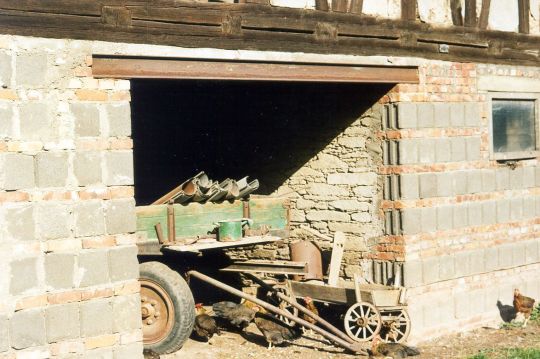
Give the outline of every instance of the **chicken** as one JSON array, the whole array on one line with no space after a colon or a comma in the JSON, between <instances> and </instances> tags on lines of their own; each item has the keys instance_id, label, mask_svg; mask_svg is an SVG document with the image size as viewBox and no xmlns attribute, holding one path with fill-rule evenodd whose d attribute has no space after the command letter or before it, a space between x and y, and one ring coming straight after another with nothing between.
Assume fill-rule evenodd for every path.
<instances>
[{"instance_id":1,"label":"chicken","mask_svg":"<svg viewBox=\"0 0 540 359\"><path fill-rule=\"evenodd\" d=\"M516 313L522 313L525 319L522 327L526 327L528 321L534 308L535 299L522 295L518 289L514 289L514 294L513 305Z\"/></svg>"},{"instance_id":2,"label":"chicken","mask_svg":"<svg viewBox=\"0 0 540 359\"><path fill-rule=\"evenodd\" d=\"M405 358L411 356L419 355L420 353L417 348L407 346L403 344L397 343L383 343L381 337L377 335L373 339L371 348L370 353L370 358L387 358L398 359Z\"/></svg>"},{"instance_id":3,"label":"chicken","mask_svg":"<svg viewBox=\"0 0 540 359\"><path fill-rule=\"evenodd\" d=\"M318 316L319 314L318 310L314 303L312 298L307 296L303 298L305 305L306 309L307 309L313 313ZM310 323L315 324L317 321L315 319L304 313L302 313L301 318ZM305 335L305 329L303 326L302 329ZM312 331L310 328L310 332L312 333Z\"/></svg>"},{"instance_id":4,"label":"chicken","mask_svg":"<svg viewBox=\"0 0 540 359\"><path fill-rule=\"evenodd\" d=\"M247 300L244 300L240 303L243 305L249 308L253 308L257 307L257 312L261 314L268 314L268 311L261 307L251 301Z\"/></svg>"},{"instance_id":5,"label":"chicken","mask_svg":"<svg viewBox=\"0 0 540 359\"><path fill-rule=\"evenodd\" d=\"M214 318L207 314L204 308L201 303L197 303L195 307L196 307L196 312L197 314L195 318L194 329L195 333L201 338L205 338L208 340L215 334L221 334Z\"/></svg>"},{"instance_id":6,"label":"chicken","mask_svg":"<svg viewBox=\"0 0 540 359\"><path fill-rule=\"evenodd\" d=\"M264 336L268 344L268 349L271 349L272 344L279 345L287 341L300 337L301 335L300 329L296 326L289 326L278 319L268 315L258 315L254 320L257 327L261 332Z\"/></svg>"},{"instance_id":7,"label":"chicken","mask_svg":"<svg viewBox=\"0 0 540 359\"><path fill-rule=\"evenodd\" d=\"M233 302L227 301L224 301L213 304L213 310L217 317L223 318L239 329L244 330L254 318L256 313L260 310L260 307L254 305L252 308L250 308L242 304L238 304Z\"/></svg>"},{"instance_id":8,"label":"chicken","mask_svg":"<svg viewBox=\"0 0 540 359\"><path fill-rule=\"evenodd\" d=\"M144 349L143 352L144 359L160 359L160 355L152 350L150 349Z\"/></svg>"}]
</instances>

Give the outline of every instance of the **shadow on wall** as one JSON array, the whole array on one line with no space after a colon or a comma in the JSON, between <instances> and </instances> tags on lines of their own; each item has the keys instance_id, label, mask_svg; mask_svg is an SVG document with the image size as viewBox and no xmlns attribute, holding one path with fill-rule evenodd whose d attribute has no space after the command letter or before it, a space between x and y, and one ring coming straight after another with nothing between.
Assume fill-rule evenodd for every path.
<instances>
[{"instance_id":1,"label":"shadow on wall","mask_svg":"<svg viewBox=\"0 0 540 359\"><path fill-rule=\"evenodd\" d=\"M210 81L132 80L132 122L134 146L135 196L138 205L148 204L176 186L185 179L203 170L213 179L220 180L228 177L238 179L247 175L260 180L261 184L258 194L271 194L310 159L323 149L340 133L391 89L393 85L331 84L323 83L280 83L270 82Z\"/></svg>"}]
</instances>

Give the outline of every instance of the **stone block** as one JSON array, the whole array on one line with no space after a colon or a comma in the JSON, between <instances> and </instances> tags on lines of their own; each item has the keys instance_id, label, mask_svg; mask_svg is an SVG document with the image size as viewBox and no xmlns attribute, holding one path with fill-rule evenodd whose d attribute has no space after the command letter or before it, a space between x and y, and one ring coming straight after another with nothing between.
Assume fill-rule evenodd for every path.
<instances>
[{"instance_id":1,"label":"stone block","mask_svg":"<svg viewBox=\"0 0 540 359\"><path fill-rule=\"evenodd\" d=\"M113 298L113 332L129 332L141 328L141 300L139 294L134 294L136 295L122 296Z\"/></svg>"},{"instance_id":2,"label":"stone block","mask_svg":"<svg viewBox=\"0 0 540 359\"><path fill-rule=\"evenodd\" d=\"M322 183L310 183L307 190L309 194L326 197L329 196L341 196L348 195L348 190L345 188L333 185L326 184ZM366 188L362 187L362 190ZM356 190L355 193L356 195ZM371 197L371 192L370 195Z\"/></svg>"},{"instance_id":3,"label":"stone block","mask_svg":"<svg viewBox=\"0 0 540 359\"><path fill-rule=\"evenodd\" d=\"M423 173L419 175L419 192L420 198L429 198L436 197L438 193L437 184L437 174L433 173Z\"/></svg>"},{"instance_id":4,"label":"stone block","mask_svg":"<svg viewBox=\"0 0 540 359\"><path fill-rule=\"evenodd\" d=\"M535 217L535 198L533 197L525 197L523 200L523 210L524 218L528 218L527 219Z\"/></svg>"},{"instance_id":5,"label":"stone block","mask_svg":"<svg viewBox=\"0 0 540 359\"><path fill-rule=\"evenodd\" d=\"M40 237L44 239L54 239L70 237L72 233L72 219L71 221L72 213L71 206L61 203L47 201L39 204L36 209L36 213L37 231Z\"/></svg>"},{"instance_id":6,"label":"stone block","mask_svg":"<svg viewBox=\"0 0 540 359\"><path fill-rule=\"evenodd\" d=\"M497 206L495 201L484 201L482 204L482 223L485 225L489 225L497 223Z\"/></svg>"},{"instance_id":7,"label":"stone block","mask_svg":"<svg viewBox=\"0 0 540 359\"><path fill-rule=\"evenodd\" d=\"M453 162L455 162L466 161L467 157L466 144L465 138L463 137L452 137L450 138L451 146L451 158Z\"/></svg>"},{"instance_id":8,"label":"stone block","mask_svg":"<svg viewBox=\"0 0 540 359\"><path fill-rule=\"evenodd\" d=\"M470 274L475 274L482 273L486 271L485 254L485 250L483 248L472 250L468 253L470 257ZM498 258L495 258L495 261L498 261Z\"/></svg>"},{"instance_id":9,"label":"stone block","mask_svg":"<svg viewBox=\"0 0 540 359\"><path fill-rule=\"evenodd\" d=\"M510 220L513 221L518 221L522 219L523 217L523 198L514 198L510 199Z\"/></svg>"},{"instance_id":10,"label":"stone block","mask_svg":"<svg viewBox=\"0 0 540 359\"><path fill-rule=\"evenodd\" d=\"M348 222L350 219L350 215L346 213L338 211L326 210L315 210L307 212L306 217L309 221L327 221L344 222Z\"/></svg>"},{"instance_id":11,"label":"stone block","mask_svg":"<svg viewBox=\"0 0 540 359\"><path fill-rule=\"evenodd\" d=\"M466 143L466 150L467 154L466 155L468 161L476 161L480 159L480 153L481 141L480 137L466 137L465 141Z\"/></svg>"},{"instance_id":12,"label":"stone block","mask_svg":"<svg viewBox=\"0 0 540 359\"><path fill-rule=\"evenodd\" d=\"M336 200L338 201L333 201L329 203L330 208L333 208L338 210L347 212L348 211L369 211L370 206L369 203L356 200Z\"/></svg>"},{"instance_id":13,"label":"stone block","mask_svg":"<svg viewBox=\"0 0 540 359\"><path fill-rule=\"evenodd\" d=\"M110 151L105 154L106 170L106 185L134 185L133 160L133 155L132 151Z\"/></svg>"},{"instance_id":14,"label":"stone block","mask_svg":"<svg viewBox=\"0 0 540 359\"><path fill-rule=\"evenodd\" d=\"M347 169L348 167L347 163L343 161L338 157L336 156L323 153L319 153L316 159L310 162L309 166L313 169L321 169L326 170L336 168ZM316 176L320 176L323 174L320 172L315 172L311 175Z\"/></svg>"},{"instance_id":15,"label":"stone block","mask_svg":"<svg viewBox=\"0 0 540 359\"><path fill-rule=\"evenodd\" d=\"M0 156L0 167L2 170L0 173L0 189L9 190L30 189L35 186L34 169L34 160L33 156L25 155L18 153L2 153Z\"/></svg>"},{"instance_id":16,"label":"stone block","mask_svg":"<svg viewBox=\"0 0 540 359\"><path fill-rule=\"evenodd\" d=\"M485 269L487 272L495 270L499 268L499 247L493 247L485 248L484 253L484 257Z\"/></svg>"},{"instance_id":17,"label":"stone block","mask_svg":"<svg viewBox=\"0 0 540 359\"><path fill-rule=\"evenodd\" d=\"M79 254L80 287L84 287L109 283L109 277L108 254L107 250L92 250L90 251L84 251Z\"/></svg>"},{"instance_id":18,"label":"stone block","mask_svg":"<svg viewBox=\"0 0 540 359\"><path fill-rule=\"evenodd\" d=\"M121 103L107 104L106 109L107 117L109 125L109 136L113 137L124 136L131 136L131 111L129 103L125 103Z\"/></svg>"},{"instance_id":19,"label":"stone block","mask_svg":"<svg viewBox=\"0 0 540 359\"><path fill-rule=\"evenodd\" d=\"M471 194L483 192L482 181L482 172L479 170L471 170L467 171L467 193Z\"/></svg>"},{"instance_id":20,"label":"stone block","mask_svg":"<svg viewBox=\"0 0 540 359\"><path fill-rule=\"evenodd\" d=\"M446 280L451 279L455 277L455 260L454 255L445 255L440 257L439 262L439 279L442 280Z\"/></svg>"},{"instance_id":21,"label":"stone block","mask_svg":"<svg viewBox=\"0 0 540 359\"><path fill-rule=\"evenodd\" d=\"M414 199L419 199L419 179L417 174L404 174L406 173L400 175L400 193L401 199L407 199L405 200Z\"/></svg>"},{"instance_id":22,"label":"stone block","mask_svg":"<svg viewBox=\"0 0 540 359\"><path fill-rule=\"evenodd\" d=\"M35 230L34 211L34 206L30 204L19 204L12 206L5 206L5 228L7 237L16 240L36 240Z\"/></svg>"},{"instance_id":23,"label":"stone block","mask_svg":"<svg viewBox=\"0 0 540 359\"><path fill-rule=\"evenodd\" d=\"M468 226L469 225L468 220L468 210L466 205L458 205L453 207L453 228L456 229L464 228Z\"/></svg>"},{"instance_id":24,"label":"stone block","mask_svg":"<svg viewBox=\"0 0 540 359\"><path fill-rule=\"evenodd\" d=\"M468 276L472 274L471 269L471 251L464 251L454 254L455 271L454 274L456 278L460 278ZM483 261L483 257L478 260Z\"/></svg>"},{"instance_id":25,"label":"stone block","mask_svg":"<svg viewBox=\"0 0 540 359\"><path fill-rule=\"evenodd\" d=\"M397 108L398 128L417 128L417 109L416 104L412 103L398 103Z\"/></svg>"},{"instance_id":26,"label":"stone block","mask_svg":"<svg viewBox=\"0 0 540 359\"><path fill-rule=\"evenodd\" d=\"M109 252L109 258L110 276L112 281L119 281L135 279L139 278L139 263L137 259L137 255L138 251L136 246L121 246L111 249Z\"/></svg>"},{"instance_id":27,"label":"stone block","mask_svg":"<svg viewBox=\"0 0 540 359\"><path fill-rule=\"evenodd\" d=\"M492 170L483 170L481 171L482 175L482 184L483 192L492 192L496 190L497 189L496 178L496 171Z\"/></svg>"},{"instance_id":28,"label":"stone block","mask_svg":"<svg viewBox=\"0 0 540 359\"><path fill-rule=\"evenodd\" d=\"M534 240L527 241L525 244L525 250L526 262L527 264L538 263L540 260L539 254L539 250L538 246L540 241L537 239L532 239Z\"/></svg>"},{"instance_id":29,"label":"stone block","mask_svg":"<svg viewBox=\"0 0 540 359\"><path fill-rule=\"evenodd\" d=\"M420 163L429 164L435 163L436 159L435 156L436 140L427 138L421 140L418 146L418 158Z\"/></svg>"},{"instance_id":30,"label":"stone block","mask_svg":"<svg viewBox=\"0 0 540 359\"><path fill-rule=\"evenodd\" d=\"M82 354L82 359L113 359L113 349L109 347L105 347L107 348L99 348L85 351L83 355Z\"/></svg>"},{"instance_id":31,"label":"stone block","mask_svg":"<svg viewBox=\"0 0 540 359\"><path fill-rule=\"evenodd\" d=\"M421 208L421 228L422 232L435 232L437 229L437 208L433 207L425 207Z\"/></svg>"},{"instance_id":32,"label":"stone block","mask_svg":"<svg viewBox=\"0 0 540 359\"><path fill-rule=\"evenodd\" d=\"M4 352L10 349L9 336L9 320L7 316L5 315L0 315L0 353Z\"/></svg>"},{"instance_id":33,"label":"stone block","mask_svg":"<svg viewBox=\"0 0 540 359\"><path fill-rule=\"evenodd\" d=\"M521 189L524 187L523 168L521 167L516 167L516 168L510 171L510 179L509 177L510 185L510 189L516 190Z\"/></svg>"},{"instance_id":34,"label":"stone block","mask_svg":"<svg viewBox=\"0 0 540 359\"><path fill-rule=\"evenodd\" d=\"M49 65L46 53L24 53L18 55L16 59L16 80L17 86L44 87L46 84L47 72Z\"/></svg>"},{"instance_id":35,"label":"stone block","mask_svg":"<svg viewBox=\"0 0 540 359\"><path fill-rule=\"evenodd\" d=\"M434 118L434 107L432 103L419 103L415 106L417 106L418 128L429 128L434 127L435 123Z\"/></svg>"},{"instance_id":36,"label":"stone block","mask_svg":"<svg viewBox=\"0 0 540 359\"><path fill-rule=\"evenodd\" d=\"M453 296L455 307L455 315L457 319L463 319L468 318L471 314L471 309L472 305L470 298L470 292L461 292L457 293Z\"/></svg>"},{"instance_id":37,"label":"stone block","mask_svg":"<svg viewBox=\"0 0 540 359\"><path fill-rule=\"evenodd\" d=\"M448 138L443 138L438 140L437 140L435 144L435 162L439 163L442 162L449 162L452 160L451 155L451 140Z\"/></svg>"},{"instance_id":38,"label":"stone block","mask_svg":"<svg viewBox=\"0 0 540 359\"><path fill-rule=\"evenodd\" d=\"M430 257L423 260L423 276L424 284L429 284L437 282L441 279L439 277L440 269L440 265L439 261L441 257L437 256L435 257Z\"/></svg>"},{"instance_id":39,"label":"stone block","mask_svg":"<svg viewBox=\"0 0 540 359\"><path fill-rule=\"evenodd\" d=\"M468 220L468 225L471 226L478 226L482 225L482 203L478 202L472 202L467 204Z\"/></svg>"},{"instance_id":40,"label":"stone block","mask_svg":"<svg viewBox=\"0 0 540 359\"><path fill-rule=\"evenodd\" d=\"M66 152L41 152L36 155L36 173L37 185L42 188L51 187L63 187L67 184L68 176L69 154Z\"/></svg>"},{"instance_id":41,"label":"stone block","mask_svg":"<svg viewBox=\"0 0 540 359\"><path fill-rule=\"evenodd\" d=\"M361 173L335 173L329 174L327 180L328 184L339 185L345 184L348 185L372 185L376 183L377 179L377 174L374 172L363 172Z\"/></svg>"},{"instance_id":42,"label":"stone block","mask_svg":"<svg viewBox=\"0 0 540 359\"><path fill-rule=\"evenodd\" d=\"M450 126L450 104L446 103L435 103L434 106L434 126L440 128L445 128Z\"/></svg>"},{"instance_id":43,"label":"stone block","mask_svg":"<svg viewBox=\"0 0 540 359\"><path fill-rule=\"evenodd\" d=\"M85 186L94 184L98 184L102 182L102 174L101 161L102 161L100 153L90 151L92 152L77 152L74 157L73 163L75 176L77 179L79 186Z\"/></svg>"},{"instance_id":44,"label":"stone block","mask_svg":"<svg viewBox=\"0 0 540 359\"><path fill-rule=\"evenodd\" d=\"M501 245L497 247L498 249L498 269L511 268L513 265L513 245L511 244L504 244L506 245Z\"/></svg>"},{"instance_id":45,"label":"stone block","mask_svg":"<svg viewBox=\"0 0 540 359\"><path fill-rule=\"evenodd\" d=\"M417 139L401 139L398 143L398 155L399 161L398 159L399 164L410 164L419 163L419 158L418 151L419 144Z\"/></svg>"},{"instance_id":46,"label":"stone block","mask_svg":"<svg viewBox=\"0 0 540 359\"><path fill-rule=\"evenodd\" d=\"M39 283L38 280L38 263L36 257L13 260L10 263L10 274L11 272L10 281L10 294L14 296L24 293L26 291L37 287ZM20 279L24 276L24 280Z\"/></svg>"},{"instance_id":47,"label":"stone block","mask_svg":"<svg viewBox=\"0 0 540 359\"><path fill-rule=\"evenodd\" d=\"M507 166L502 168L498 168L496 171L496 186L497 190L501 191L505 190L510 189L510 170Z\"/></svg>"},{"instance_id":48,"label":"stone block","mask_svg":"<svg viewBox=\"0 0 540 359\"><path fill-rule=\"evenodd\" d=\"M50 253L45 256L45 281L46 285L52 287L52 290L73 288L74 282L75 258L74 254L61 253Z\"/></svg>"},{"instance_id":49,"label":"stone block","mask_svg":"<svg viewBox=\"0 0 540 359\"><path fill-rule=\"evenodd\" d=\"M513 265L514 267L519 266L525 265L526 263L526 256L525 252L526 248L526 243L524 242L517 242L512 244L512 255Z\"/></svg>"},{"instance_id":50,"label":"stone block","mask_svg":"<svg viewBox=\"0 0 540 359\"><path fill-rule=\"evenodd\" d=\"M453 229L453 213L454 207L452 206L440 206L438 207L437 208L437 229L440 230L449 230Z\"/></svg>"},{"instance_id":51,"label":"stone block","mask_svg":"<svg viewBox=\"0 0 540 359\"><path fill-rule=\"evenodd\" d=\"M442 197L454 196L453 181L453 177L451 173L443 172L435 174L437 175L436 176L437 196Z\"/></svg>"},{"instance_id":52,"label":"stone block","mask_svg":"<svg viewBox=\"0 0 540 359\"><path fill-rule=\"evenodd\" d=\"M125 359L123 358L143 359L143 344L139 342L131 343L132 344L123 345L114 349L114 359Z\"/></svg>"},{"instance_id":53,"label":"stone block","mask_svg":"<svg viewBox=\"0 0 540 359\"><path fill-rule=\"evenodd\" d=\"M409 288L411 287L415 287L419 286L423 284L422 271L422 262L419 260L410 260L403 263L404 283L405 287Z\"/></svg>"},{"instance_id":54,"label":"stone block","mask_svg":"<svg viewBox=\"0 0 540 359\"><path fill-rule=\"evenodd\" d=\"M9 87L11 87L11 83L12 75L13 71L12 70L11 59L12 61L11 55L4 53L0 53L0 87L4 86Z\"/></svg>"},{"instance_id":55,"label":"stone block","mask_svg":"<svg viewBox=\"0 0 540 359\"><path fill-rule=\"evenodd\" d=\"M10 330L11 346L15 349L24 349L29 347L42 345L46 344L46 338L45 319L44 312L40 309L29 309L15 312L10 321Z\"/></svg>"},{"instance_id":56,"label":"stone block","mask_svg":"<svg viewBox=\"0 0 540 359\"><path fill-rule=\"evenodd\" d=\"M505 223L510 221L510 200L504 199L500 199L496 201L496 208L497 222L500 223Z\"/></svg>"},{"instance_id":57,"label":"stone block","mask_svg":"<svg viewBox=\"0 0 540 359\"><path fill-rule=\"evenodd\" d=\"M476 127L480 126L480 104L475 102L473 103L466 103L464 108L465 112L465 125L468 127Z\"/></svg>"},{"instance_id":58,"label":"stone block","mask_svg":"<svg viewBox=\"0 0 540 359\"><path fill-rule=\"evenodd\" d=\"M356 213L352 213L351 216L352 221L357 222L365 223L369 223L373 221L373 219L369 212L358 212Z\"/></svg>"},{"instance_id":59,"label":"stone block","mask_svg":"<svg viewBox=\"0 0 540 359\"><path fill-rule=\"evenodd\" d=\"M524 167L523 170L523 188L530 188L535 187L535 167Z\"/></svg>"},{"instance_id":60,"label":"stone block","mask_svg":"<svg viewBox=\"0 0 540 359\"><path fill-rule=\"evenodd\" d=\"M48 306L45 313L46 315L46 321L47 339L49 343L57 342L62 340L78 338L80 337L79 303L70 303L66 304Z\"/></svg>"},{"instance_id":61,"label":"stone block","mask_svg":"<svg viewBox=\"0 0 540 359\"><path fill-rule=\"evenodd\" d=\"M101 132L100 127L100 118L98 105L93 103L72 103L70 106L70 110L74 117L75 127L75 135L78 137L95 137L100 136Z\"/></svg>"},{"instance_id":62,"label":"stone block","mask_svg":"<svg viewBox=\"0 0 540 359\"><path fill-rule=\"evenodd\" d=\"M134 232L136 228L135 204L133 199L123 199L121 200L111 200L106 202L106 223L107 233L112 234L117 234Z\"/></svg>"},{"instance_id":63,"label":"stone block","mask_svg":"<svg viewBox=\"0 0 540 359\"><path fill-rule=\"evenodd\" d=\"M401 210L401 220L402 230L403 234L416 234L421 232L421 210L418 208L407 208Z\"/></svg>"},{"instance_id":64,"label":"stone block","mask_svg":"<svg viewBox=\"0 0 540 359\"><path fill-rule=\"evenodd\" d=\"M86 337L96 336L106 334L111 334L112 332L113 315L112 302L108 299L98 299L96 300L82 302L80 307L81 325L81 336Z\"/></svg>"},{"instance_id":65,"label":"stone block","mask_svg":"<svg viewBox=\"0 0 540 359\"><path fill-rule=\"evenodd\" d=\"M13 103L9 102L0 102L0 138L13 138L13 122L14 118L13 113ZM2 72L1 63L1 53L0 56L0 84L1 82L1 70Z\"/></svg>"},{"instance_id":66,"label":"stone block","mask_svg":"<svg viewBox=\"0 0 540 359\"><path fill-rule=\"evenodd\" d=\"M451 172L452 179L453 189L454 194L457 195L467 194L468 191L467 186L467 171L453 171L455 172Z\"/></svg>"},{"instance_id":67,"label":"stone block","mask_svg":"<svg viewBox=\"0 0 540 359\"><path fill-rule=\"evenodd\" d=\"M94 201L86 201L78 203L74 206L75 228L75 237L88 236L97 236L105 233L105 215L101 200L96 200Z\"/></svg>"},{"instance_id":68,"label":"stone block","mask_svg":"<svg viewBox=\"0 0 540 359\"><path fill-rule=\"evenodd\" d=\"M452 127L461 127L465 126L465 108L463 104L461 103L453 103L451 104L450 105L450 123Z\"/></svg>"},{"instance_id":69,"label":"stone block","mask_svg":"<svg viewBox=\"0 0 540 359\"><path fill-rule=\"evenodd\" d=\"M20 130L21 139L27 141L48 141L52 139L54 131L52 124L53 114L52 114L48 105L44 103L30 102L24 102L19 106Z\"/></svg>"}]
</instances>

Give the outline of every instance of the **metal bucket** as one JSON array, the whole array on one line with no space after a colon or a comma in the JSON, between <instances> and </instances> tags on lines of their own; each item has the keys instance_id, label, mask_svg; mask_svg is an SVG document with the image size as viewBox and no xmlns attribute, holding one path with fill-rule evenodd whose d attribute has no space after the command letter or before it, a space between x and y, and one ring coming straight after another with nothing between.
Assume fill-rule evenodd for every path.
<instances>
[{"instance_id":1,"label":"metal bucket","mask_svg":"<svg viewBox=\"0 0 540 359\"><path fill-rule=\"evenodd\" d=\"M242 229L244 225L251 225L250 220L246 219L236 219L232 220L225 220L219 221L215 224L218 228L218 233L217 237L218 241L225 242L236 241L242 239Z\"/></svg>"},{"instance_id":2,"label":"metal bucket","mask_svg":"<svg viewBox=\"0 0 540 359\"><path fill-rule=\"evenodd\" d=\"M298 276L293 276L293 280L323 280L322 269L322 265L321 252L319 248L314 243L310 241L305 240L292 243L289 245L291 254L291 261L307 262L308 266L308 272L304 277Z\"/></svg>"}]
</instances>

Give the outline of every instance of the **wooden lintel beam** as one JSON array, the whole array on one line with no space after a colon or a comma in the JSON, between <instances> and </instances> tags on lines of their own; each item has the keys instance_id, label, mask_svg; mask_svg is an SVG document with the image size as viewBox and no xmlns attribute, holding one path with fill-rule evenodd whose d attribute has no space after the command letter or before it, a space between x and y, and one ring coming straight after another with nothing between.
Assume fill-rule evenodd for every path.
<instances>
[{"instance_id":1,"label":"wooden lintel beam","mask_svg":"<svg viewBox=\"0 0 540 359\"><path fill-rule=\"evenodd\" d=\"M401 19L404 21L414 21L416 18L416 0L401 0Z\"/></svg>"},{"instance_id":2,"label":"wooden lintel beam","mask_svg":"<svg viewBox=\"0 0 540 359\"><path fill-rule=\"evenodd\" d=\"M520 33L529 34L530 31L529 26L530 0L518 0L519 18L519 31Z\"/></svg>"},{"instance_id":3,"label":"wooden lintel beam","mask_svg":"<svg viewBox=\"0 0 540 359\"><path fill-rule=\"evenodd\" d=\"M478 28L482 29L483 30L487 29L489 17L490 10L491 0L482 0L482 4L479 18L478 23Z\"/></svg>"},{"instance_id":4,"label":"wooden lintel beam","mask_svg":"<svg viewBox=\"0 0 540 359\"><path fill-rule=\"evenodd\" d=\"M477 23L476 6L476 0L465 0L465 18L464 25L468 27L475 27Z\"/></svg>"}]
</instances>

